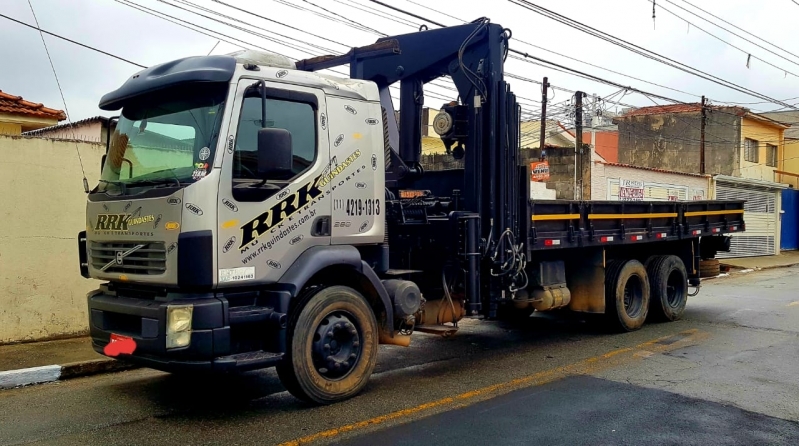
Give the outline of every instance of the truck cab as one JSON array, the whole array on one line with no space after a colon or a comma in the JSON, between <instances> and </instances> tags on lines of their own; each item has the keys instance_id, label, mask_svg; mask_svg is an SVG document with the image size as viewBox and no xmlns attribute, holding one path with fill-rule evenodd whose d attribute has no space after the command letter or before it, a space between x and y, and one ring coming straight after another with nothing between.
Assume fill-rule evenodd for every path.
<instances>
[{"instance_id":1,"label":"truck cab","mask_svg":"<svg viewBox=\"0 0 799 446\"><path fill-rule=\"evenodd\" d=\"M389 300L371 267L380 267L370 252L385 239L383 121L377 88L373 82L336 78L296 70L293 61L269 54L245 51L225 56L191 57L149 68L132 76L123 86L103 97L99 105L106 110L120 110L119 121L110 139L99 183L88 195L86 231L81 234L82 275L107 282L89 295L91 333L96 351L107 354L110 344L122 341L136 346L127 359L164 370L243 370L275 365L286 351L286 323L293 300L309 283L334 273L350 279L384 318Z\"/></svg>"}]
</instances>

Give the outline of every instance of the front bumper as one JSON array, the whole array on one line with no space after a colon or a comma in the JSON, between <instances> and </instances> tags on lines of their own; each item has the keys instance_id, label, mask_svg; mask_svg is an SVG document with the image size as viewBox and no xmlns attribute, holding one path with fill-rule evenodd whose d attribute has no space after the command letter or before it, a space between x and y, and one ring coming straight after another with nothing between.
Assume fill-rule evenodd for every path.
<instances>
[{"instance_id":1,"label":"front bumper","mask_svg":"<svg viewBox=\"0 0 799 446\"><path fill-rule=\"evenodd\" d=\"M136 347L132 354L121 353L113 358L160 370L172 372L180 371L217 372L242 371L273 366L282 359L282 353L270 353L256 347L248 351L239 352L239 343L232 341L231 314L228 301L225 297L212 293L195 295L180 295L180 299L160 300L117 296L105 286L87 294L90 323L90 333L94 350L103 355L112 334L127 336L135 341ZM168 304L193 304L191 341L187 347L166 349L166 331L167 309Z\"/></svg>"}]
</instances>

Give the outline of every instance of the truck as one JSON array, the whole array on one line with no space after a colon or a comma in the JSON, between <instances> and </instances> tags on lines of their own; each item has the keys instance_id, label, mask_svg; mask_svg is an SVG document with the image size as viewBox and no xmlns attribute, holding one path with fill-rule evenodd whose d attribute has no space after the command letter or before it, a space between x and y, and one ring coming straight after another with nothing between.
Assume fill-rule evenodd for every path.
<instances>
[{"instance_id":1,"label":"truck","mask_svg":"<svg viewBox=\"0 0 799 446\"><path fill-rule=\"evenodd\" d=\"M106 145L99 182L88 192L85 229L78 236L81 275L102 282L86 296L93 349L109 357L173 373L234 373L273 367L290 394L313 404L332 404L360 393L374 370L379 344L408 346L413 332L454 335L462 318L530 317L533 312L566 311L594 314L615 332L637 331L648 320L674 321L682 316L691 287L698 293L701 262L729 249L731 234L745 230L742 201L634 201L530 200L530 167L520 159L520 105L503 75L511 31L482 18L466 24L387 37L345 53L296 61L271 53L248 50L227 54L183 58L140 70L99 101L100 109L120 112ZM439 109L432 125L452 157L463 160L463 168L427 172L420 164L424 85L447 75L459 94ZM348 64L350 78L331 76L319 71ZM389 87L399 84L399 116L395 111Z\"/></svg>"}]
</instances>

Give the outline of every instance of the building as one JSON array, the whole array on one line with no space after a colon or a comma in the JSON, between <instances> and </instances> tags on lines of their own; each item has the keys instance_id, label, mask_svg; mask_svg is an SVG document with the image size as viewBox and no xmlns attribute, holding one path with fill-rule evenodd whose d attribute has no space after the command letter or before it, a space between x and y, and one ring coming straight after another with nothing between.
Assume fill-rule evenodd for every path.
<instances>
[{"instance_id":1,"label":"building","mask_svg":"<svg viewBox=\"0 0 799 446\"><path fill-rule=\"evenodd\" d=\"M731 252L719 255L734 257L779 254L780 243L781 191L787 186L779 182L784 158L784 134L790 126L765 116L753 113L744 107L705 106L704 113L700 103L646 107L632 110L614 119L619 131L618 161L623 164L687 173L714 175L716 199L746 199L744 219L747 223L746 233L734 234ZM703 113L704 119L704 160L701 149Z\"/></svg>"},{"instance_id":2,"label":"building","mask_svg":"<svg viewBox=\"0 0 799 446\"><path fill-rule=\"evenodd\" d=\"M20 96L15 96L4 92L0 90L0 134L9 135L19 135L25 132L55 125L66 119L66 115L64 111L49 108L40 103L36 103L25 100Z\"/></svg>"},{"instance_id":3,"label":"building","mask_svg":"<svg viewBox=\"0 0 799 446\"><path fill-rule=\"evenodd\" d=\"M591 200L633 201L687 201L712 199L713 189L713 177L709 175L675 172L659 169L627 165L599 160L594 160L591 175Z\"/></svg>"},{"instance_id":4,"label":"building","mask_svg":"<svg viewBox=\"0 0 799 446\"><path fill-rule=\"evenodd\" d=\"M62 139L77 140L89 142L97 142L104 143L107 137L109 124L113 130L114 124L110 124L110 118L102 116L96 116L71 123L67 123L24 132L23 135L27 136L42 137L56 139Z\"/></svg>"},{"instance_id":5,"label":"building","mask_svg":"<svg viewBox=\"0 0 799 446\"><path fill-rule=\"evenodd\" d=\"M615 125L604 125L588 129L584 129L583 134L583 143L592 145L595 151L607 162L618 163L618 146L619 140L618 127Z\"/></svg>"},{"instance_id":6,"label":"building","mask_svg":"<svg viewBox=\"0 0 799 446\"><path fill-rule=\"evenodd\" d=\"M795 189L799 189L799 111L783 111L779 112L773 112L761 113L761 115L787 125L792 126L784 131L784 147L781 167L777 174L777 181L781 183L787 184Z\"/></svg>"}]
</instances>

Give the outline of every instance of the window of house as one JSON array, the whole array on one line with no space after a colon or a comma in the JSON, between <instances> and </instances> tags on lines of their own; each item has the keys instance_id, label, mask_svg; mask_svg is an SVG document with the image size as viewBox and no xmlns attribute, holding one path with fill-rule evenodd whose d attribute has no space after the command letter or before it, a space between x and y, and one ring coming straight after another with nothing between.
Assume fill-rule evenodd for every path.
<instances>
[{"instance_id":1,"label":"window of house","mask_svg":"<svg viewBox=\"0 0 799 446\"><path fill-rule=\"evenodd\" d=\"M759 150L758 141L749 138L745 138L745 161L755 163L759 163Z\"/></svg>"},{"instance_id":2,"label":"window of house","mask_svg":"<svg viewBox=\"0 0 799 446\"><path fill-rule=\"evenodd\" d=\"M285 129L291 133L293 154L293 167L291 173L280 178L270 178L263 182L258 176L258 165L257 138L258 130L262 128L262 115L261 98L257 93L244 98L238 126L233 162L233 196L238 201L262 201L281 189L313 165L317 155L317 144L316 119L314 106L308 103L282 99L267 98L266 109L266 127Z\"/></svg>"},{"instance_id":3,"label":"window of house","mask_svg":"<svg viewBox=\"0 0 799 446\"><path fill-rule=\"evenodd\" d=\"M777 167L777 145L767 144L767 148L766 153L767 157L766 162L767 166Z\"/></svg>"}]
</instances>

